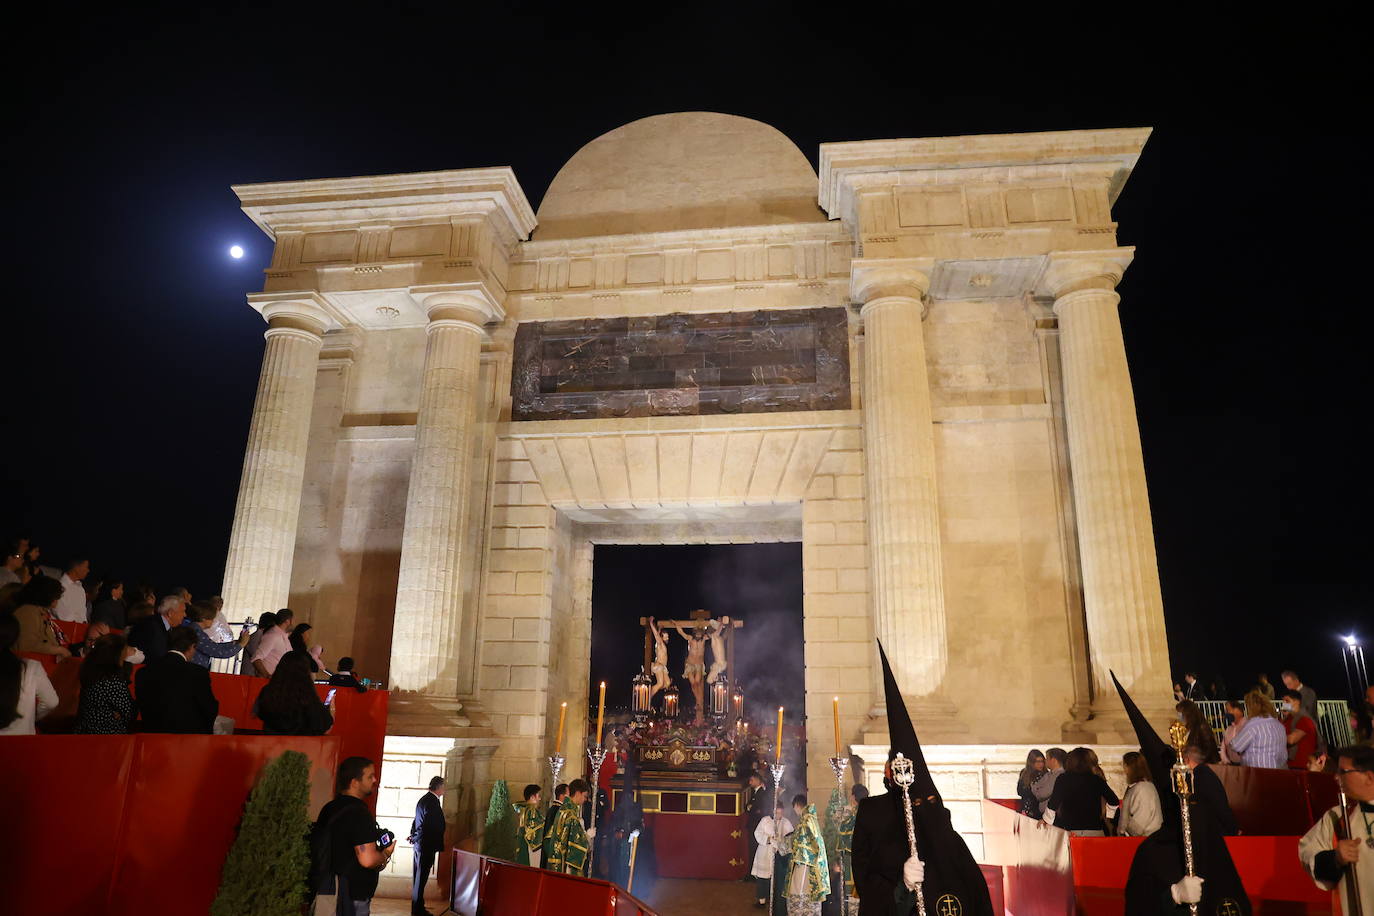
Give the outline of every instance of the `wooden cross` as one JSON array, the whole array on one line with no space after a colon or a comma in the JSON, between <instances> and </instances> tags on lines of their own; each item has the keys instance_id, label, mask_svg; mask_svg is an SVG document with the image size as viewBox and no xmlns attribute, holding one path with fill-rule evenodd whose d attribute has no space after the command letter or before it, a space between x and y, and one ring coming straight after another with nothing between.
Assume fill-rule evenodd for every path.
<instances>
[{"instance_id":1,"label":"wooden cross","mask_svg":"<svg viewBox=\"0 0 1374 916\"><path fill-rule=\"evenodd\" d=\"M734 631L744 626L744 621L733 617L729 624L722 629L721 635L725 643L725 660L727 677L734 683L734 648L733 643ZM706 623L713 619L710 610L698 609L691 612L689 620L657 620L656 624L661 628L679 626L688 629L699 627L705 629ZM643 670L647 674L652 670L653 652L653 638L647 617L641 617L638 622L644 629L645 636L644 647L644 661Z\"/></svg>"}]
</instances>

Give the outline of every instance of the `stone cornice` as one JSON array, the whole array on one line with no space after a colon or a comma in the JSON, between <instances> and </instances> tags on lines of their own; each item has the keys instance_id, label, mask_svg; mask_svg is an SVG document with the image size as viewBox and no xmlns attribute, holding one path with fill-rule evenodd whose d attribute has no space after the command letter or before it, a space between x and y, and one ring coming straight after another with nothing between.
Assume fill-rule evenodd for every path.
<instances>
[{"instance_id":1,"label":"stone cornice","mask_svg":"<svg viewBox=\"0 0 1374 916\"><path fill-rule=\"evenodd\" d=\"M832 219L854 220L856 188L866 183L866 175L882 174L890 185L900 180L899 173L964 171L1032 166L1097 164L1105 167L1109 183L1109 200L1114 200L1139 157L1150 128L1113 129L825 143L820 146L819 203Z\"/></svg>"},{"instance_id":2,"label":"stone cornice","mask_svg":"<svg viewBox=\"0 0 1374 916\"><path fill-rule=\"evenodd\" d=\"M337 228L356 228L364 224L383 225L407 221L428 221L473 215L491 219L507 245L528 237L537 223L533 211L511 168L502 167L405 174L266 183L232 186L246 214L273 240L282 231L316 231Z\"/></svg>"},{"instance_id":3,"label":"stone cornice","mask_svg":"<svg viewBox=\"0 0 1374 916\"><path fill-rule=\"evenodd\" d=\"M603 254L654 252L694 248L714 248L741 245L818 240L825 241L847 241L850 235L834 223L784 224L600 236L568 239L530 240L521 244L513 262L525 262L547 258L589 256Z\"/></svg>"}]
</instances>

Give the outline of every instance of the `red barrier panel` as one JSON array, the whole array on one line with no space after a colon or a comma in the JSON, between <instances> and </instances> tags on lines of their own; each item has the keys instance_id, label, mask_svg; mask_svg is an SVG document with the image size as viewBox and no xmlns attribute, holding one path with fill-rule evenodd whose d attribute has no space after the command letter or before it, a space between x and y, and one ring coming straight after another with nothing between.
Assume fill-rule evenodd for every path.
<instances>
[{"instance_id":1,"label":"red barrier panel","mask_svg":"<svg viewBox=\"0 0 1374 916\"><path fill-rule=\"evenodd\" d=\"M389 693L374 689L361 694L349 687L336 690L334 709L335 723L329 734L341 737L340 759L352 756L363 756L375 761L380 775L388 714ZM268 680L251 676L226 674L211 672L210 677L212 689L219 703L219 714L234 719L236 729L259 733L264 727L262 721L252 715L252 706ZM70 732L78 709L80 688L79 677L81 659L26 655L43 660L60 700L57 710L44 720L43 731L47 733ZM316 689L323 701L332 688L316 684Z\"/></svg>"},{"instance_id":2,"label":"red barrier panel","mask_svg":"<svg viewBox=\"0 0 1374 916\"><path fill-rule=\"evenodd\" d=\"M286 750L299 750L311 758L311 817L332 795L333 775L339 761L339 737L191 736L172 735L60 736L0 736L0 782L13 788L6 805L7 821L23 840L0 863L0 885L6 889L5 909L17 913L99 913L120 916L156 912L205 913L212 901L248 795L264 764Z\"/></svg>"},{"instance_id":3,"label":"red barrier panel","mask_svg":"<svg viewBox=\"0 0 1374 916\"><path fill-rule=\"evenodd\" d=\"M460 916L499 916L518 913L522 916L658 916L648 906L620 888L605 881L555 873L482 856L454 848L450 906Z\"/></svg>"},{"instance_id":4,"label":"red barrier panel","mask_svg":"<svg viewBox=\"0 0 1374 916\"><path fill-rule=\"evenodd\" d=\"M1072 837L1066 832L1010 811L989 799L983 806L985 860L1003 866L1007 909L1018 916L1120 916L1124 911L1124 890L1133 856L1143 839L1116 837L1104 838ZM1330 895L1315 888L1297 859L1297 836L1243 836L1227 838L1227 844L1257 916L1321 916L1332 913Z\"/></svg>"},{"instance_id":5,"label":"red barrier panel","mask_svg":"<svg viewBox=\"0 0 1374 916\"><path fill-rule=\"evenodd\" d=\"M1315 790L1322 794L1329 784L1334 797L1334 777L1324 774L1310 774L1305 772L1273 769L1212 765L1212 769L1221 780L1241 833L1247 835L1303 835L1314 822L1320 812L1336 802L1331 802L1314 810L1308 791Z\"/></svg>"}]
</instances>

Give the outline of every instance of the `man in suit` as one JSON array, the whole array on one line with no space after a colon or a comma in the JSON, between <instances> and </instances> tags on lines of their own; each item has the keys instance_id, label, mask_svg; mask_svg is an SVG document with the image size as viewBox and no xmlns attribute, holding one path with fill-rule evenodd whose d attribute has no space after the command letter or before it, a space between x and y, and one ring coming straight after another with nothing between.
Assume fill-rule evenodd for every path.
<instances>
[{"instance_id":1,"label":"man in suit","mask_svg":"<svg viewBox=\"0 0 1374 916\"><path fill-rule=\"evenodd\" d=\"M163 598L158 604L158 613L135 621L129 629L127 636L128 643L143 652L145 662L151 663L162 658L168 652L168 633L179 628L186 615L186 603L182 596L174 593Z\"/></svg>"},{"instance_id":2,"label":"man in suit","mask_svg":"<svg viewBox=\"0 0 1374 916\"><path fill-rule=\"evenodd\" d=\"M189 628L177 626L164 636L169 647L161 658L139 670L135 678L135 687L142 720L142 731L158 733L211 734L218 711L218 702L212 691L208 669L196 665L191 661L196 647L196 635Z\"/></svg>"},{"instance_id":3,"label":"man in suit","mask_svg":"<svg viewBox=\"0 0 1374 916\"><path fill-rule=\"evenodd\" d=\"M412 860L413 880L411 912L413 916L433 916L424 906L424 891L437 855L442 849L444 844L446 824L440 799L444 793L445 779L437 776L431 779L428 790L417 802L410 838L414 847Z\"/></svg>"},{"instance_id":4,"label":"man in suit","mask_svg":"<svg viewBox=\"0 0 1374 916\"><path fill-rule=\"evenodd\" d=\"M1195 702L1206 698L1202 686L1198 680L1195 672L1190 671L1185 673L1181 687L1182 699L1191 700Z\"/></svg>"}]
</instances>

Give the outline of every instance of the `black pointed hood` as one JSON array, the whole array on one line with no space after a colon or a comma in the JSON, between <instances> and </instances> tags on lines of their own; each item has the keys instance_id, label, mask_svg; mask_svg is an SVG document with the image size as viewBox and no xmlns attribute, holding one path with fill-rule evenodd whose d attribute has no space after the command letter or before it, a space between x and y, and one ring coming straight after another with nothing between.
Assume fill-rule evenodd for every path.
<instances>
[{"instance_id":1,"label":"black pointed hood","mask_svg":"<svg viewBox=\"0 0 1374 916\"><path fill-rule=\"evenodd\" d=\"M890 745L888 757L889 763L899 751L903 756L912 761L915 780L910 791L913 798L927 798L933 796L940 799L922 752L913 724L881 642L877 641L883 671L885 699Z\"/></svg>"},{"instance_id":2,"label":"black pointed hood","mask_svg":"<svg viewBox=\"0 0 1374 916\"><path fill-rule=\"evenodd\" d=\"M909 714L883 648L879 642L891 747L889 761L899 752L912 761L914 781L911 787L912 812L919 854L926 864L925 892L928 907L933 914L936 901L945 898L966 916L994 916L987 883L961 835L956 831L936 789ZM864 799L859 805L854 836L866 835L873 848L870 887L880 888L879 897L886 896L901 885L901 863L910 855L899 788L887 779L888 794Z\"/></svg>"},{"instance_id":3,"label":"black pointed hood","mask_svg":"<svg viewBox=\"0 0 1374 916\"><path fill-rule=\"evenodd\" d=\"M1178 829L1178 810L1170 775L1170 770L1178 757L1172 746L1161 738L1113 673L1109 672L1134 730L1149 769L1153 783L1158 791L1166 823Z\"/></svg>"}]
</instances>

